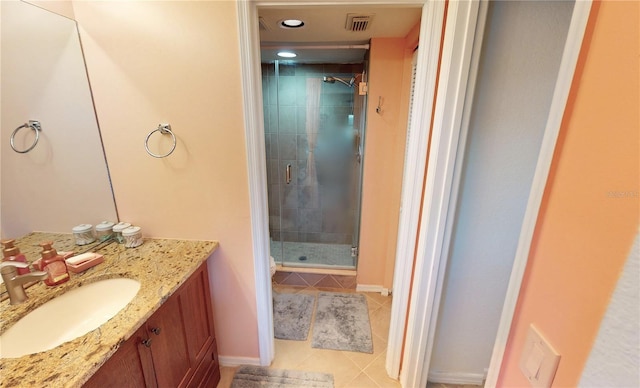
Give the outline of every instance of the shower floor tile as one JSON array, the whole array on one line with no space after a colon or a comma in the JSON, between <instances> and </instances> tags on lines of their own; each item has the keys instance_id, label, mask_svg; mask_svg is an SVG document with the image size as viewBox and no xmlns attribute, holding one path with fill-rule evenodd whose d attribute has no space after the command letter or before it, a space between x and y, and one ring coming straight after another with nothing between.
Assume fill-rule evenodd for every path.
<instances>
[{"instance_id":1,"label":"shower floor tile","mask_svg":"<svg viewBox=\"0 0 640 388\"><path fill-rule=\"evenodd\" d=\"M270 251L276 262L286 266L309 267L325 267L355 269L355 258L351 256L351 245L345 244L310 243L302 242L282 242L282 250L280 247L281 242L270 240Z\"/></svg>"}]
</instances>

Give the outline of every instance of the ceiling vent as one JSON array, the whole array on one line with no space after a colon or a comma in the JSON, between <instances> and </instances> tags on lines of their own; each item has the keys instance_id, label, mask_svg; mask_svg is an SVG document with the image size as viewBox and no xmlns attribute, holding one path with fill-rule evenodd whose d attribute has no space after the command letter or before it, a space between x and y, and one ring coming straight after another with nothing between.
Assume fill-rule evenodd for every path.
<instances>
[{"instance_id":1,"label":"ceiling vent","mask_svg":"<svg viewBox=\"0 0 640 388\"><path fill-rule=\"evenodd\" d=\"M263 17L259 17L259 30L262 31L268 31L269 29L265 20Z\"/></svg>"},{"instance_id":2,"label":"ceiling vent","mask_svg":"<svg viewBox=\"0 0 640 388\"><path fill-rule=\"evenodd\" d=\"M345 28L350 31L359 32L366 31L369 27L375 14L347 14L347 19Z\"/></svg>"}]
</instances>

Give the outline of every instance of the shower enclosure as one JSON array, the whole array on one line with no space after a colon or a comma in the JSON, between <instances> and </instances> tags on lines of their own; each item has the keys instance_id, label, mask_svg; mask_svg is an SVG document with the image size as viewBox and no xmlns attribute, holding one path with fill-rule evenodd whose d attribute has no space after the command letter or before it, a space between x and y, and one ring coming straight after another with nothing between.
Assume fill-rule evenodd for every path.
<instances>
[{"instance_id":1,"label":"shower enclosure","mask_svg":"<svg viewBox=\"0 0 640 388\"><path fill-rule=\"evenodd\" d=\"M275 62L262 64L269 214L270 250L276 262L285 266L301 266L355 269L357 263L359 228L362 166L366 95L360 95L358 86L366 75L364 64L321 64L287 63Z\"/></svg>"}]
</instances>

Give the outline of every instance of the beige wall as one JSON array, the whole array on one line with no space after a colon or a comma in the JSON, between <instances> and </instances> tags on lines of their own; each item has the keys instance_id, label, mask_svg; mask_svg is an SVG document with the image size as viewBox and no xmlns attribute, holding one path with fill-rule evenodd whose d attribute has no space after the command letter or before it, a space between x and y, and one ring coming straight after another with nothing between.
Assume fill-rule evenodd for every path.
<instances>
[{"instance_id":1,"label":"beige wall","mask_svg":"<svg viewBox=\"0 0 640 388\"><path fill-rule=\"evenodd\" d=\"M25 0L27 2L69 18L74 19L75 17L72 0Z\"/></svg>"},{"instance_id":2,"label":"beige wall","mask_svg":"<svg viewBox=\"0 0 640 388\"><path fill-rule=\"evenodd\" d=\"M640 132L639 60L640 56L639 25L640 4L636 2L595 2L588 25L543 200L508 342L499 381L500 386L528 386L518 366L529 324L535 324L562 357L553 383L554 387L578 386L581 375L638 229L640 209Z\"/></svg>"},{"instance_id":3,"label":"beige wall","mask_svg":"<svg viewBox=\"0 0 640 388\"><path fill-rule=\"evenodd\" d=\"M388 288L392 287L400 203L406 136L408 101L410 90L411 59L413 48L409 48L408 40L414 42L416 33L414 28L407 38L374 38L371 42L369 73L369 92L367 105L367 125L365 142L360 247L357 280L359 285L373 285ZM375 112L381 97L381 113Z\"/></svg>"},{"instance_id":4,"label":"beige wall","mask_svg":"<svg viewBox=\"0 0 640 388\"><path fill-rule=\"evenodd\" d=\"M219 240L220 248L209 261L219 353L223 356L258 357L258 348L254 272L250 235L250 215L241 87L236 5L233 1L79 2L74 3L75 16L79 24L115 194L121 220L141 225L146 236L174 238ZM144 151L144 138L160 123L170 123L178 139L176 151L166 159L154 159ZM158 153L170 146L168 137L155 133L150 142L150 147Z\"/></svg>"}]
</instances>

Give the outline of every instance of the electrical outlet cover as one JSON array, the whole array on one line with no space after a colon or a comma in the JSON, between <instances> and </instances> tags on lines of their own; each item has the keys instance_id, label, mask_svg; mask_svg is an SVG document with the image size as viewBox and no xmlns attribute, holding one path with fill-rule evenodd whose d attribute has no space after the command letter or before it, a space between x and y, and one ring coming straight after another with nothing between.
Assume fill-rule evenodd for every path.
<instances>
[{"instance_id":1,"label":"electrical outlet cover","mask_svg":"<svg viewBox=\"0 0 640 388\"><path fill-rule=\"evenodd\" d=\"M533 387L540 388L544 388L551 387L560 360L560 356L550 344L540 333L536 326L530 325L519 366L521 371Z\"/></svg>"}]
</instances>

